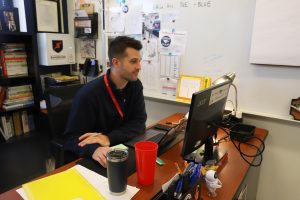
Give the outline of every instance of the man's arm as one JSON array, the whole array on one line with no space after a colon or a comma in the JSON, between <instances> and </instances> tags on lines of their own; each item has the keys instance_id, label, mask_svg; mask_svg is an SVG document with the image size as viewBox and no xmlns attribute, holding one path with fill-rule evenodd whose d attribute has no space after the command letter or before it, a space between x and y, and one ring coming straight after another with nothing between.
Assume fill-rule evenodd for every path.
<instances>
[{"instance_id":1,"label":"man's arm","mask_svg":"<svg viewBox=\"0 0 300 200\"><path fill-rule=\"evenodd\" d=\"M75 153L79 156L82 157L86 156L91 157L96 149L101 146L98 143L86 145L83 148L78 145L79 141L79 137L83 134L91 131L96 119L96 114L93 108L93 102L89 98L84 95L80 93L75 98L72 105L72 108L69 115L69 119L67 124L65 133L64 134L65 142L64 146L65 150L71 151Z\"/></svg>"}]
</instances>

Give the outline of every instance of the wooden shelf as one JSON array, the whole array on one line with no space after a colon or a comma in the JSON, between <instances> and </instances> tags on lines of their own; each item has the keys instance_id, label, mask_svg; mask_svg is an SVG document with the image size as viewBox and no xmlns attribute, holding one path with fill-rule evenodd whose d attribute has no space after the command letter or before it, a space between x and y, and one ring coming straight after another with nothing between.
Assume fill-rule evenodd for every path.
<instances>
[{"instance_id":1,"label":"wooden shelf","mask_svg":"<svg viewBox=\"0 0 300 200\"><path fill-rule=\"evenodd\" d=\"M22 76L18 77L7 77L9 78L0 77L0 85L5 86L13 86L23 84L33 84L35 82L35 78L31 76Z\"/></svg>"},{"instance_id":2,"label":"wooden shelf","mask_svg":"<svg viewBox=\"0 0 300 200\"><path fill-rule=\"evenodd\" d=\"M24 133L23 134L18 136L14 136L10 138L6 141L5 142L6 144L10 144L22 141L26 139L29 139L34 137L38 135L36 131L30 131L32 132Z\"/></svg>"},{"instance_id":3,"label":"wooden shelf","mask_svg":"<svg viewBox=\"0 0 300 200\"><path fill-rule=\"evenodd\" d=\"M2 109L0 111L0 116L5 115L3 114L11 113L17 111L27 110L31 110L34 111L35 107L36 109L35 105L30 106L21 108L17 108L12 110L7 111Z\"/></svg>"},{"instance_id":4,"label":"wooden shelf","mask_svg":"<svg viewBox=\"0 0 300 200\"><path fill-rule=\"evenodd\" d=\"M5 36L3 35L12 36L32 36L33 34L32 33L22 32L14 32L4 31L0 31L0 35Z\"/></svg>"}]
</instances>

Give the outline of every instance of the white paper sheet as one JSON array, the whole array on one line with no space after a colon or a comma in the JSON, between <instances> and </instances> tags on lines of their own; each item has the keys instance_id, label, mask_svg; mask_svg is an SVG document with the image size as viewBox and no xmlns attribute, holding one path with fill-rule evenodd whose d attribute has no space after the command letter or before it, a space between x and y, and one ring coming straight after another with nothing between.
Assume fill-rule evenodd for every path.
<instances>
[{"instance_id":1,"label":"white paper sheet","mask_svg":"<svg viewBox=\"0 0 300 200\"><path fill-rule=\"evenodd\" d=\"M160 77L161 93L169 96L176 96L176 93L178 80L174 78L168 77L162 77L161 79Z\"/></svg>"},{"instance_id":2,"label":"white paper sheet","mask_svg":"<svg viewBox=\"0 0 300 200\"><path fill-rule=\"evenodd\" d=\"M142 69L140 73L140 77L143 84L143 87L146 89L153 90L157 90L159 87L158 83L159 81L159 74L158 70L159 65L157 62L149 61L143 61L142 64Z\"/></svg>"},{"instance_id":3,"label":"white paper sheet","mask_svg":"<svg viewBox=\"0 0 300 200\"><path fill-rule=\"evenodd\" d=\"M179 97L192 98L192 94L198 91L199 91L200 85L201 87L201 82L199 80L195 79L186 78L182 78L180 84L180 86Z\"/></svg>"},{"instance_id":4,"label":"white paper sheet","mask_svg":"<svg viewBox=\"0 0 300 200\"><path fill-rule=\"evenodd\" d=\"M180 56L178 55L167 55L161 54L160 57L160 75L163 76L167 76L174 77L178 78L179 76L179 67L180 60L179 62Z\"/></svg>"},{"instance_id":5,"label":"white paper sheet","mask_svg":"<svg viewBox=\"0 0 300 200\"><path fill-rule=\"evenodd\" d=\"M165 54L177 55L181 55L185 53L185 50L187 38L187 32L185 31L175 31L177 32L168 31L164 30L166 31L160 31L159 38L159 49L160 53Z\"/></svg>"},{"instance_id":6,"label":"white paper sheet","mask_svg":"<svg viewBox=\"0 0 300 200\"><path fill-rule=\"evenodd\" d=\"M138 188L131 186L128 185L125 193L119 196L115 196L110 194L108 186L108 182L107 178L104 177L80 165L77 165L71 168L76 168L80 173L83 176L103 195L107 200L120 200L131 199L139 190ZM28 199L23 188L19 188L21 189L16 190L21 196L24 200L28 200Z\"/></svg>"},{"instance_id":7,"label":"white paper sheet","mask_svg":"<svg viewBox=\"0 0 300 200\"><path fill-rule=\"evenodd\" d=\"M300 66L300 11L299 13L300 4L300 0L289 0L291 1L279 0L275 1L269 0L257 0L256 2L255 15L253 27L252 40L250 58L250 63L267 64L281 65Z\"/></svg>"},{"instance_id":8,"label":"white paper sheet","mask_svg":"<svg viewBox=\"0 0 300 200\"><path fill-rule=\"evenodd\" d=\"M161 28L165 30L169 29L171 30L176 28L176 23L178 20L180 15L179 11L170 11L166 12L160 12L161 22Z\"/></svg>"},{"instance_id":9,"label":"white paper sheet","mask_svg":"<svg viewBox=\"0 0 300 200\"><path fill-rule=\"evenodd\" d=\"M142 41L143 47L143 60L149 61L153 61L158 62L158 38L150 38Z\"/></svg>"},{"instance_id":10,"label":"white paper sheet","mask_svg":"<svg viewBox=\"0 0 300 200\"><path fill-rule=\"evenodd\" d=\"M125 33L126 35L137 34L142 34L142 5L131 5L133 6L128 6L128 12L124 14L125 18Z\"/></svg>"},{"instance_id":11,"label":"white paper sheet","mask_svg":"<svg viewBox=\"0 0 300 200\"><path fill-rule=\"evenodd\" d=\"M106 16L106 31L107 33L111 33L124 32L125 26L124 21L125 19L121 9L121 7L111 7L108 12Z\"/></svg>"}]
</instances>

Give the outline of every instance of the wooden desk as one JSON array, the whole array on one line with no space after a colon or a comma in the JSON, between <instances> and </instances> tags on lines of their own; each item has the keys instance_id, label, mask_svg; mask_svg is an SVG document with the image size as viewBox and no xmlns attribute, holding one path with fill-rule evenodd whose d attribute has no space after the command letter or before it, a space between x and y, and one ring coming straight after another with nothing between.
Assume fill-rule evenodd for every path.
<instances>
[{"instance_id":1,"label":"wooden desk","mask_svg":"<svg viewBox=\"0 0 300 200\"><path fill-rule=\"evenodd\" d=\"M241 158L238 151L234 147L232 143L228 141L220 143L220 148L225 148L228 152L228 161L223 165L219 171L219 179L223 182L223 187L217 190L218 196L213 199L217 200L219 199L225 200L234 199L235 197L242 188L247 174L249 173L250 168L248 164ZM156 171L154 183L153 185L145 187L141 186L137 183L137 178L136 174L131 175L128 179L128 184L140 188L140 191L132 199L137 200L151 199L161 190L161 185L169 180L177 171L174 165L175 160L183 169L183 160L181 154L180 156L183 143L182 141L175 145L165 153L159 157L166 162L165 166L160 166L156 165ZM0 195L0 200L22 200L22 199L15 190L18 188L15 188L4 193ZM177 113L159 122L163 123L167 121L171 121L176 122L182 118L183 114ZM255 134L258 137L264 141L269 131L263 129L257 128ZM51 173L44 175L46 176L63 171L75 165L77 161L75 161L55 170ZM206 194L206 188L205 184L203 184L201 196L205 199L211 199ZM249 154L255 154L256 150L248 147L243 150ZM218 136L220 137L224 136L224 132L219 130ZM250 142L259 146L258 141L254 140ZM249 161L252 162L253 158Z\"/></svg>"}]
</instances>

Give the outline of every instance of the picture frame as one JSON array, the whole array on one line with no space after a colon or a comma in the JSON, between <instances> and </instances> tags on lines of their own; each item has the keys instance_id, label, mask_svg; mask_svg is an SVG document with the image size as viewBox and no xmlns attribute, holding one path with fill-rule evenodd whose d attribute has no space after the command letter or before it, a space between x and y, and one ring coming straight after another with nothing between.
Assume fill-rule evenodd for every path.
<instances>
[{"instance_id":1,"label":"picture frame","mask_svg":"<svg viewBox=\"0 0 300 200\"><path fill-rule=\"evenodd\" d=\"M205 77L197 76L184 75L180 75L180 79L179 79L177 92L176 99L180 101L189 102L190 102L192 98L192 94L201 90L205 88Z\"/></svg>"},{"instance_id":2,"label":"picture frame","mask_svg":"<svg viewBox=\"0 0 300 200\"><path fill-rule=\"evenodd\" d=\"M37 28L37 32L50 32L57 33L60 31L59 22L59 1L57 0L35 0L36 10L36 17L37 21L36 22Z\"/></svg>"},{"instance_id":3,"label":"picture frame","mask_svg":"<svg viewBox=\"0 0 300 200\"><path fill-rule=\"evenodd\" d=\"M96 40L92 39L82 39L80 42L80 53L82 58L89 58L96 59Z\"/></svg>"},{"instance_id":4,"label":"picture frame","mask_svg":"<svg viewBox=\"0 0 300 200\"><path fill-rule=\"evenodd\" d=\"M0 30L3 32L20 32L19 17L18 8L6 8L4 9L0 9Z\"/></svg>"},{"instance_id":5,"label":"picture frame","mask_svg":"<svg viewBox=\"0 0 300 200\"><path fill-rule=\"evenodd\" d=\"M294 119L295 120L296 120L300 121L300 97L296 99L292 99L291 101L290 110L290 115L292 115Z\"/></svg>"}]
</instances>

